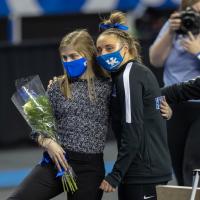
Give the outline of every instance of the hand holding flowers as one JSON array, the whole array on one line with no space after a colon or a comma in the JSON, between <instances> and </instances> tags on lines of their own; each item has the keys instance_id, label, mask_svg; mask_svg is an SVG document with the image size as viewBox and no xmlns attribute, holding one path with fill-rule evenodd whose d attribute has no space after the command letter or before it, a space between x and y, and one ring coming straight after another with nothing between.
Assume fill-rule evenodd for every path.
<instances>
[{"instance_id":1,"label":"hand holding flowers","mask_svg":"<svg viewBox=\"0 0 200 200\"><path fill-rule=\"evenodd\" d=\"M42 138L42 136L39 136L38 141L39 144L46 149L49 155L55 164L58 170L61 171L62 171L62 167L66 172L69 166L67 161L65 157L66 152L64 150L57 142L50 138Z\"/></svg>"},{"instance_id":2,"label":"hand holding flowers","mask_svg":"<svg viewBox=\"0 0 200 200\"><path fill-rule=\"evenodd\" d=\"M60 144L59 137L56 131L56 125L55 121L52 107L48 97L45 93L45 91L38 75L33 77L29 77L24 79L17 80L16 83L17 92L11 98L13 102L19 111L25 119L34 132L39 134L38 139L38 143L42 146L48 151L43 153L43 159L40 165L46 165L50 163L54 162L59 171L57 174L57 177L61 177L64 191L69 191L74 192L78 189L75 180L75 175L73 170L67 162L66 155L65 151L63 149Z\"/></svg>"}]
</instances>

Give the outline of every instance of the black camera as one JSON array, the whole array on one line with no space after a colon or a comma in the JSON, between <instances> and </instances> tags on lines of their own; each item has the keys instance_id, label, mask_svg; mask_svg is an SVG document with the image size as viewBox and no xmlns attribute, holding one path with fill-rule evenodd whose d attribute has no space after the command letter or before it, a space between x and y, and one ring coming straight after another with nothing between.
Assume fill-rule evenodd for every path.
<instances>
[{"instance_id":1,"label":"black camera","mask_svg":"<svg viewBox=\"0 0 200 200\"><path fill-rule=\"evenodd\" d=\"M196 11L189 7L185 10L180 12L181 26L179 30L177 30L177 33L180 34L187 34L189 30L193 34L199 34L200 32L200 13L196 12Z\"/></svg>"}]
</instances>

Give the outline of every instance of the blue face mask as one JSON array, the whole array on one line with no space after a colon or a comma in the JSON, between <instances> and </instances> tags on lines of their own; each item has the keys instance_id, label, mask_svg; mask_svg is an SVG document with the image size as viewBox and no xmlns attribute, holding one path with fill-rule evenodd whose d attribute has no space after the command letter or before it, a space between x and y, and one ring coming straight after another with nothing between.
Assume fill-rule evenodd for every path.
<instances>
[{"instance_id":1,"label":"blue face mask","mask_svg":"<svg viewBox=\"0 0 200 200\"><path fill-rule=\"evenodd\" d=\"M120 52L122 48L117 51L103 55L97 57L96 59L98 64L106 70L110 72L113 72L118 70L123 60L123 58L120 53Z\"/></svg>"},{"instance_id":2,"label":"blue face mask","mask_svg":"<svg viewBox=\"0 0 200 200\"><path fill-rule=\"evenodd\" d=\"M67 73L70 78L78 78L82 75L83 75L87 68L87 60L85 58L81 58L73 61L68 62L64 62L63 60L63 64L65 69Z\"/></svg>"}]
</instances>

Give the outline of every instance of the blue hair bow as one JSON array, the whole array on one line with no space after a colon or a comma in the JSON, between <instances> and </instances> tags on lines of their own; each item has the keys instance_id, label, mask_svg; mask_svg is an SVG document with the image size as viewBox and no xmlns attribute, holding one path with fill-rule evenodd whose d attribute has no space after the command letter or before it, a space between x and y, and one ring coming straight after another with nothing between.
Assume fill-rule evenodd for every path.
<instances>
[{"instance_id":1,"label":"blue hair bow","mask_svg":"<svg viewBox=\"0 0 200 200\"><path fill-rule=\"evenodd\" d=\"M100 27L99 25L100 29L104 29L105 30L111 28L115 28L121 30L128 30L128 26L123 25L118 23L112 24L106 24L102 23L101 25L100 23Z\"/></svg>"}]
</instances>

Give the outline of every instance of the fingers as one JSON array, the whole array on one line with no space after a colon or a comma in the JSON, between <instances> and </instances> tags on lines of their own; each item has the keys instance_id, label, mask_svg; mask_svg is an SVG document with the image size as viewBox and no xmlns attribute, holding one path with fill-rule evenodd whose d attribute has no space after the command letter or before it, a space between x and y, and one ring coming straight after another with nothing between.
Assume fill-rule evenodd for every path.
<instances>
[{"instance_id":1,"label":"fingers","mask_svg":"<svg viewBox=\"0 0 200 200\"><path fill-rule=\"evenodd\" d=\"M168 115L168 108L167 110L166 106L160 106L160 111L162 116L166 118Z\"/></svg>"},{"instance_id":2,"label":"fingers","mask_svg":"<svg viewBox=\"0 0 200 200\"><path fill-rule=\"evenodd\" d=\"M53 82L55 82L59 79L57 77L53 77Z\"/></svg>"},{"instance_id":3,"label":"fingers","mask_svg":"<svg viewBox=\"0 0 200 200\"><path fill-rule=\"evenodd\" d=\"M190 53L195 55L196 54L200 51L200 36L195 36L190 32L188 32L188 38L184 39L181 41L181 45L182 45L184 49Z\"/></svg>"},{"instance_id":4,"label":"fingers","mask_svg":"<svg viewBox=\"0 0 200 200\"><path fill-rule=\"evenodd\" d=\"M173 31L178 31L176 30L180 29L180 23L182 22L176 23L175 23L172 21L170 21L170 29Z\"/></svg>"},{"instance_id":5,"label":"fingers","mask_svg":"<svg viewBox=\"0 0 200 200\"><path fill-rule=\"evenodd\" d=\"M57 152L52 156L51 157L54 162L56 166L59 171L62 171L63 168L66 172L67 170L69 167L69 166L65 157L63 153L61 152Z\"/></svg>"},{"instance_id":6,"label":"fingers","mask_svg":"<svg viewBox=\"0 0 200 200\"><path fill-rule=\"evenodd\" d=\"M103 180L100 186L100 190L101 189L105 192L114 192L117 190L111 186L107 181Z\"/></svg>"},{"instance_id":7,"label":"fingers","mask_svg":"<svg viewBox=\"0 0 200 200\"><path fill-rule=\"evenodd\" d=\"M50 88L51 84L52 86L53 81L54 80L50 80L47 87Z\"/></svg>"},{"instance_id":8,"label":"fingers","mask_svg":"<svg viewBox=\"0 0 200 200\"><path fill-rule=\"evenodd\" d=\"M193 33L189 31L188 34L190 40L193 41L195 40L195 38L193 34L191 34Z\"/></svg>"},{"instance_id":9,"label":"fingers","mask_svg":"<svg viewBox=\"0 0 200 200\"><path fill-rule=\"evenodd\" d=\"M169 20L172 26L173 25L177 25L175 26L180 25L181 21L180 19L169 19Z\"/></svg>"},{"instance_id":10,"label":"fingers","mask_svg":"<svg viewBox=\"0 0 200 200\"><path fill-rule=\"evenodd\" d=\"M50 88L50 87L53 83L58 81L58 78L57 77L53 77L53 80L49 80L48 86L46 87Z\"/></svg>"},{"instance_id":11,"label":"fingers","mask_svg":"<svg viewBox=\"0 0 200 200\"><path fill-rule=\"evenodd\" d=\"M185 49L188 49L190 45L190 41L187 39L186 39L182 41L181 44Z\"/></svg>"},{"instance_id":12,"label":"fingers","mask_svg":"<svg viewBox=\"0 0 200 200\"><path fill-rule=\"evenodd\" d=\"M105 180L103 180L100 186L100 189L104 190L102 191L107 191L108 187L107 182L106 184Z\"/></svg>"},{"instance_id":13,"label":"fingers","mask_svg":"<svg viewBox=\"0 0 200 200\"><path fill-rule=\"evenodd\" d=\"M162 110L167 111L168 109L168 105L166 101L162 101L160 105L160 110Z\"/></svg>"},{"instance_id":14,"label":"fingers","mask_svg":"<svg viewBox=\"0 0 200 200\"><path fill-rule=\"evenodd\" d=\"M69 166L65 157L65 152L61 146L57 143L56 142L51 140L51 143L48 143L47 148L47 150L52 159L55 163L59 171L60 170L63 168L66 171L67 170Z\"/></svg>"},{"instance_id":15,"label":"fingers","mask_svg":"<svg viewBox=\"0 0 200 200\"><path fill-rule=\"evenodd\" d=\"M198 2L196 3L191 7L197 12L200 12L200 2Z\"/></svg>"},{"instance_id":16,"label":"fingers","mask_svg":"<svg viewBox=\"0 0 200 200\"><path fill-rule=\"evenodd\" d=\"M62 152L57 155L59 162L61 165L65 170L66 172L68 168L68 164L66 159L63 153Z\"/></svg>"},{"instance_id":17,"label":"fingers","mask_svg":"<svg viewBox=\"0 0 200 200\"><path fill-rule=\"evenodd\" d=\"M168 119L169 117L168 113L162 112L161 114L164 119Z\"/></svg>"},{"instance_id":18,"label":"fingers","mask_svg":"<svg viewBox=\"0 0 200 200\"><path fill-rule=\"evenodd\" d=\"M181 41L181 45L182 45L184 49L188 51L190 48L193 42L193 35L190 35L192 34L188 32L189 38L184 39Z\"/></svg>"},{"instance_id":19,"label":"fingers","mask_svg":"<svg viewBox=\"0 0 200 200\"><path fill-rule=\"evenodd\" d=\"M179 12L175 12L170 15L170 19L176 19L181 17L179 16L181 16Z\"/></svg>"},{"instance_id":20,"label":"fingers","mask_svg":"<svg viewBox=\"0 0 200 200\"><path fill-rule=\"evenodd\" d=\"M160 111L162 116L167 119L170 119L172 116L172 111L170 107L166 101L167 100L163 100L161 103L160 107Z\"/></svg>"},{"instance_id":21,"label":"fingers","mask_svg":"<svg viewBox=\"0 0 200 200\"><path fill-rule=\"evenodd\" d=\"M56 166L59 171L62 171L61 167L57 158L55 157L53 157L53 160Z\"/></svg>"},{"instance_id":22,"label":"fingers","mask_svg":"<svg viewBox=\"0 0 200 200\"><path fill-rule=\"evenodd\" d=\"M63 154L67 154L66 153L62 147L61 146L61 150Z\"/></svg>"},{"instance_id":23,"label":"fingers","mask_svg":"<svg viewBox=\"0 0 200 200\"><path fill-rule=\"evenodd\" d=\"M162 101L160 105L160 110L162 114L167 114L168 112L168 103L167 105L166 101Z\"/></svg>"},{"instance_id":24,"label":"fingers","mask_svg":"<svg viewBox=\"0 0 200 200\"><path fill-rule=\"evenodd\" d=\"M176 12L177 13L173 13L170 17L169 19L170 29L173 31L175 31L179 29L181 24L180 14Z\"/></svg>"}]
</instances>

